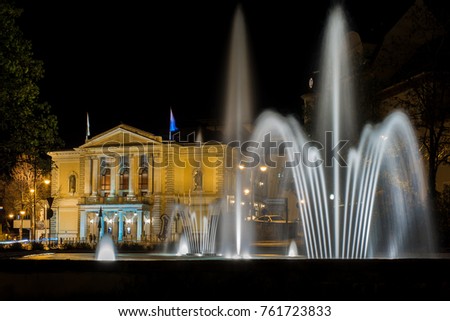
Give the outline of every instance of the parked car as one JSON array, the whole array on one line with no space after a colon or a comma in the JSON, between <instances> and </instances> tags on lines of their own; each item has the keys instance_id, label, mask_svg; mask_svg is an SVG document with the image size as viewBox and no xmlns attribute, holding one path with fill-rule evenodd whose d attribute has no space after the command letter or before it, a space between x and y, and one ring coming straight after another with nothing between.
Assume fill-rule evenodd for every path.
<instances>
[{"instance_id":1,"label":"parked car","mask_svg":"<svg viewBox=\"0 0 450 321\"><path fill-rule=\"evenodd\" d=\"M253 221L257 222L274 223L286 223L286 219L281 216L282 215L274 214L266 214L268 215L263 215L258 217Z\"/></svg>"}]
</instances>

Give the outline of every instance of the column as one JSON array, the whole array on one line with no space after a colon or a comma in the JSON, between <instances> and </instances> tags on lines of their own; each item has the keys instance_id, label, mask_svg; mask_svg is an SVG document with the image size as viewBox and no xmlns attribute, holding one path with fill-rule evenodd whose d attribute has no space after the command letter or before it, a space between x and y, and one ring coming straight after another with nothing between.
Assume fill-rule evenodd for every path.
<instances>
[{"instance_id":1,"label":"column","mask_svg":"<svg viewBox=\"0 0 450 321\"><path fill-rule=\"evenodd\" d=\"M148 157L148 162L147 166L148 172L148 194L152 194L155 192L154 189L154 154L149 154Z\"/></svg>"},{"instance_id":2,"label":"column","mask_svg":"<svg viewBox=\"0 0 450 321\"><path fill-rule=\"evenodd\" d=\"M137 241L141 241L142 237L142 225L143 221L142 216L142 209L138 209L137 212Z\"/></svg>"},{"instance_id":3,"label":"column","mask_svg":"<svg viewBox=\"0 0 450 321\"><path fill-rule=\"evenodd\" d=\"M109 197L115 197L116 187L117 166L117 163L115 159L113 159L113 161L109 163L111 165L109 165L111 177L109 178L111 179L110 184L110 193Z\"/></svg>"},{"instance_id":4,"label":"column","mask_svg":"<svg viewBox=\"0 0 450 321\"><path fill-rule=\"evenodd\" d=\"M130 154L129 157L129 177L128 196L130 198L134 198L135 194L134 187L134 180L135 178L138 174L136 160L137 159L134 154Z\"/></svg>"},{"instance_id":5,"label":"column","mask_svg":"<svg viewBox=\"0 0 450 321\"><path fill-rule=\"evenodd\" d=\"M86 211L80 211L80 239L86 238L87 215Z\"/></svg>"},{"instance_id":6,"label":"column","mask_svg":"<svg viewBox=\"0 0 450 321\"><path fill-rule=\"evenodd\" d=\"M154 193L156 194L161 193L162 187L161 189L162 179L162 167L163 157L161 153L161 155L153 154L154 158L154 164L156 164L153 172L154 176Z\"/></svg>"},{"instance_id":7,"label":"column","mask_svg":"<svg viewBox=\"0 0 450 321\"><path fill-rule=\"evenodd\" d=\"M85 195L91 195L92 193L92 161L90 157L86 157L84 163L85 161L84 178L84 191Z\"/></svg>"},{"instance_id":8,"label":"column","mask_svg":"<svg viewBox=\"0 0 450 321\"><path fill-rule=\"evenodd\" d=\"M153 215L152 211L149 211L149 217L150 221L149 226L149 234L148 232L149 239L150 241L154 240L152 239L153 235L153 220L152 213Z\"/></svg>"},{"instance_id":9,"label":"column","mask_svg":"<svg viewBox=\"0 0 450 321\"><path fill-rule=\"evenodd\" d=\"M99 161L97 157L94 157L92 160L92 181L91 192L91 196L97 196L98 188L98 179L99 165Z\"/></svg>"},{"instance_id":10,"label":"column","mask_svg":"<svg viewBox=\"0 0 450 321\"><path fill-rule=\"evenodd\" d=\"M123 239L123 212L119 210L118 213L119 218L118 229L118 240L120 243Z\"/></svg>"},{"instance_id":11,"label":"column","mask_svg":"<svg viewBox=\"0 0 450 321\"><path fill-rule=\"evenodd\" d=\"M162 169L163 163L162 154L153 153L152 155L154 158L152 162L154 166L152 170L152 182L154 189L153 191L154 195L154 202L153 207L151 213L152 217L159 218L162 213L162 202L161 198L162 198L161 194L162 188ZM153 219L152 222L151 229L153 229Z\"/></svg>"}]
</instances>

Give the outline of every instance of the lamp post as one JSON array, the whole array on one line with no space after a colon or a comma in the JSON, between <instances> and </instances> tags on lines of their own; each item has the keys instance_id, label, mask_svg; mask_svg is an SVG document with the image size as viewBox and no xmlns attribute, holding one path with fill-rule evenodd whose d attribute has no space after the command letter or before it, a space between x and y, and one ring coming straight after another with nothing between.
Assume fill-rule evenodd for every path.
<instances>
[{"instance_id":1,"label":"lamp post","mask_svg":"<svg viewBox=\"0 0 450 321\"><path fill-rule=\"evenodd\" d=\"M53 203L54 198L52 197L48 197L47 199L48 205L48 209L46 210L46 214L48 222L48 244L50 244L51 232L51 219L53 215L52 205Z\"/></svg>"},{"instance_id":2,"label":"lamp post","mask_svg":"<svg viewBox=\"0 0 450 321\"><path fill-rule=\"evenodd\" d=\"M7 233L9 233L9 226L8 228L9 223L6 217L6 214L4 217L3 213L4 209L2 205L0 205L0 216L2 219L3 220L7 223L6 224ZM0 231L0 235L2 232L3 231Z\"/></svg>"},{"instance_id":3,"label":"lamp post","mask_svg":"<svg viewBox=\"0 0 450 321\"><path fill-rule=\"evenodd\" d=\"M48 208L47 209L45 205L44 208L44 216L46 219L44 218L44 228L46 236L49 243L50 233L50 222L51 214L50 216L52 201L53 203L53 199L50 201L49 199L52 197L47 198L48 206ZM46 192L51 182L50 179L45 178L47 179L44 179L44 183L46 187ZM45 227L45 220L49 220L48 221L48 236L47 234L47 230Z\"/></svg>"},{"instance_id":4,"label":"lamp post","mask_svg":"<svg viewBox=\"0 0 450 321\"><path fill-rule=\"evenodd\" d=\"M30 235L30 241L34 241L35 239L35 234L36 230L35 226L36 216L36 195L37 175L37 168L36 161L35 159L34 166L33 187L31 191L33 194L33 209L31 218Z\"/></svg>"},{"instance_id":5,"label":"lamp post","mask_svg":"<svg viewBox=\"0 0 450 321\"><path fill-rule=\"evenodd\" d=\"M25 211L23 209L23 203L22 206L22 210L20 212L20 222L19 235L19 239L22 240L23 238L23 221L25 213Z\"/></svg>"},{"instance_id":6,"label":"lamp post","mask_svg":"<svg viewBox=\"0 0 450 321\"><path fill-rule=\"evenodd\" d=\"M36 179L35 179L33 184L34 186L30 191L33 195L33 206L30 221L30 241L34 241L35 239L35 227L36 209Z\"/></svg>"},{"instance_id":7,"label":"lamp post","mask_svg":"<svg viewBox=\"0 0 450 321\"><path fill-rule=\"evenodd\" d=\"M33 194L33 206L32 213L30 221L30 240L35 240L36 238L36 216L37 198L36 193L37 195L37 180L36 176L37 172L35 166L35 176L33 182L33 188L29 190L31 191L29 192ZM51 183L50 179L44 179L44 183L47 187ZM44 223L44 233L46 237L47 231L45 225L45 220ZM48 212L46 206L45 204L44 207L44 212ZM48 220L48 213L44 213L47 217ZM51 208L51 204L49 202L49 209ZM49 222L49 227L50 225L50 220Z\"/></svg>"},{"instance_id":8,"label":"lamp post","mask_svg":"<svg viewBox=\"0 0 450 321\"><path fill-rule=\"evenodd\" d=\"M12 234L11 230L13 227L14 214L9 214L8 216L9 220L7 224L8 225L8 229L9 239L12 239Z\"/></svg>"}]
</instances>

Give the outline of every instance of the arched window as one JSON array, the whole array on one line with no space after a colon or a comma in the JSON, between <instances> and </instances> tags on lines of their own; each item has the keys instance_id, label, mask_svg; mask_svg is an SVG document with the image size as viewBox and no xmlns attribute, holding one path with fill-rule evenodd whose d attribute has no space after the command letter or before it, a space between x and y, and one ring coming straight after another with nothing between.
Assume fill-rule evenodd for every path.
<instances>
[{"instance_id":1,"label":"arched window","mask_svg":"<svg viewBox=\"0 0 450 321\"><path fill-rule=\"evenodd\" d=\"M148 168L146 167L139 169L139 188L141 191L148 190Z\"/></svg>"},{"instance_id":2,"label":"arched window","mask_svg":"<svg viewBox=\"0 0 450 321\"><path fill-rule=\"evenodd\" d=\"M119 189L122 190L128 190L129 186L129 169L127 168L122 168L119 175Z\"/></svg>"},{"instance_id":3,"label":"arched window","mask_svg":"<svg viewBox=\"0 0 450 321\"><path fill-rule=\"evenodd\" d=\"M104 168L101 173L101 189L104 190L110 190L111 182L111 172L109 168Z\"/></svg>"}]
</instances>

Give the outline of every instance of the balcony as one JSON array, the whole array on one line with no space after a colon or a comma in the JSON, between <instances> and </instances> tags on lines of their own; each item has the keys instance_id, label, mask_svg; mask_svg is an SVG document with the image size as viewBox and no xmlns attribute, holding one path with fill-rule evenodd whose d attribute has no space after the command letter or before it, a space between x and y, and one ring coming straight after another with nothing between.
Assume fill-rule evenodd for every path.
<instances>
[{"instance_id":1,"label":"balcony","mask_svg":"<svg viewBox=\"0 0 450 321\"><path fill-rule=\"evenodd\" d=\"M155 197L151 195L149 196L132 196L134 197L126 196L116 196L112 197L108 196L86 197L80 197L79 205L102 204L145 204L152 205Z\"/></svg>"}]
</instances>

